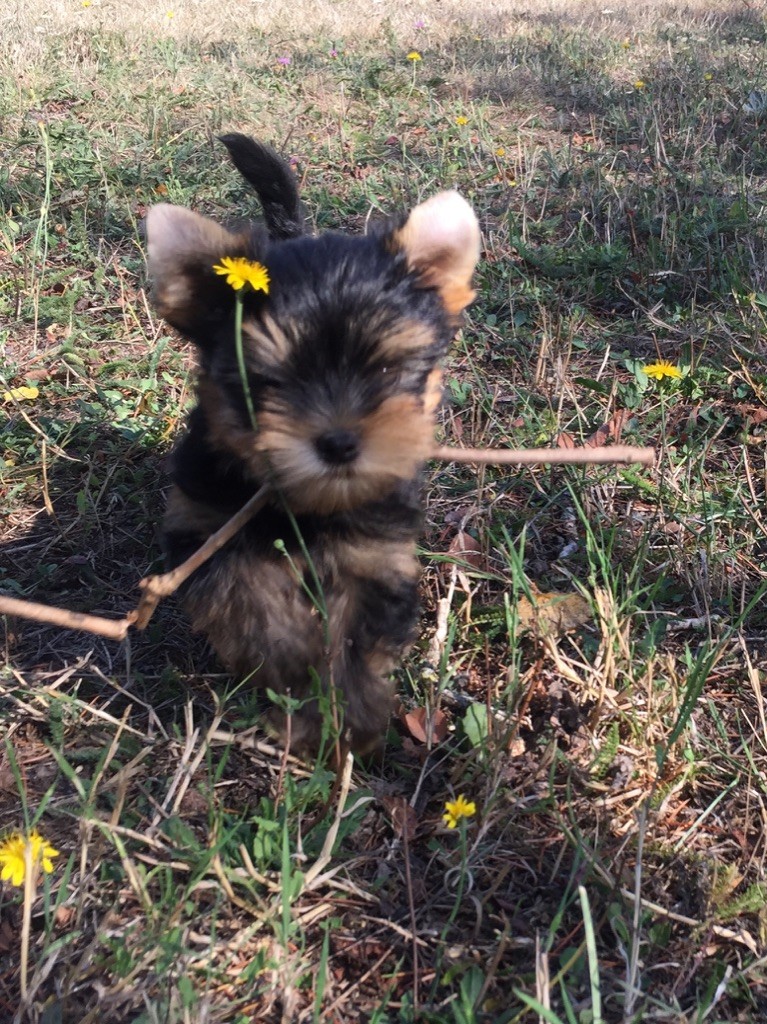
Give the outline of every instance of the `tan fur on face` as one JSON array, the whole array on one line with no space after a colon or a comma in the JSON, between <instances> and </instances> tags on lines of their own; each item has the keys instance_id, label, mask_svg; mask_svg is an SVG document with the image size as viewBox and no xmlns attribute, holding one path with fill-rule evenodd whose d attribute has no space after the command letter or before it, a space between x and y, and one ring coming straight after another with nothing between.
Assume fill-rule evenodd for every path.
<instances>
[{"instance_id":1,"label":"tan fur on face","mask_svg":"<svg viewBox=\"0 0 767 1024\"><path fill-rule=\"evenodd\" d=\"M425 401L410 395L395 395L385 400L370 416L359 422L351 418L340 424L330 424L317 417L293 418L291 410L265 409L257 413L258 430L256 434L241 423L237 414L225 399L223 389L209 378L202 378L198 388L200 404L205 414L212 448L237 457L249 470L254 479L264 480L273 472L276 484L295 512L312 511L323 514L350 509L379 498L399 482L412 479L428 456L434 431L434 412L441 396L439 371L430 375ZM361 450L357 461L346 467L332 467L325 464L315 450L314 439L331 426L341 425L360 432Z\"/></svg>"},{"instance_id":2,"label":"tan fur on face","mask_svg":"<svg viewBox=\"0 0 767 1024\"><path fill-rule=\"evenodd\" d=\"M400 357L430 345L434 343L434 335L432 330L425 324L414 321L406 322L395 329L383 334L377 339L376 348L383 359Z\"/></svg>"},{"instance_id":3,"label":"tan fur on face","mask_svg":"<svg viewBox=\"0 0 767 1024\"><path fill-rule=\"evenodd\" d=\"M244 321L242 329L244 341L251 343L245 350L245 361L255 368L255 362L249 350L257 351L260 361L273 368L278 368L283 364L290 354L290 341L274 319L269 314L265 314L259 323Z\"/></svg>"},{"instance_id":4,"label":"tan fur on face","mask_svg":"<svg viewBox=\"0 0 767 1024\"><path fill-rule=\"evenodd\" d=\"M379 498L399 482L412 479L429 453L433 431L433 415L417 396L396 395L387 399L365 420L331 424L308 417L299 423L287 413L267 409L259 414L258 446L274 471L276 483L295 511L313 511L325 514L353 508ZM315 451L314 440L324 430L339 425L358 431L361 439L360 455L351 465L343 467L328 467Z\"/></svg>"},{"instance_id":5,"label":"tan fur on face","mask_svg":"<svg viewBox=\"0 0 767 1024\"><path fill-rule=\"evenodd\" d=\"M221 452L237 456L250 471L254 479L263 479L269 474L269 464L259 447L253 430L243 425L236 412L226 399L224 388L208 377L203 377L198 384L199 403L205 415L208 427L208 437L213 448Z\"/></svg>"},{"instance_id":6,"label":"tan fur on face","mask_svg":"<svg viewBox=\"0 0 767 1024\"><path fill-rule=\"evenodd\" d=\"M411 479L427 456L431 446L434 427L433 418L420 397L404 394L389 397L363 423L363 437L362 468L373 474L390 475L401 480Z\"/></svg>"}]
</instances>

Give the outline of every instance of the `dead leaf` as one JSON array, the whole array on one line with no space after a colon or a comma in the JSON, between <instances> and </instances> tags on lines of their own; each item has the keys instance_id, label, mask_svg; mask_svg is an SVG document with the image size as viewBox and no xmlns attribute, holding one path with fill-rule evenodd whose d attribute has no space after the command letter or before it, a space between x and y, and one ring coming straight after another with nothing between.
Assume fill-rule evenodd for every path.
<instances>
[{"instance_id":1,"label":"dead leaf","mask_svg":"<svg viewBox=\"0 0 767 1024\"><path fill-rule=\"evenodd\" d=\"M383 796L382 801L383 805L389 815L395 836L410 840L414 838L418 823L417 817L414 809L403 796Z\"/></svg>"},{"instance_id":2,"label":"dead leaf","mask_svg":"<svg viewBox=\"0 0 767 1024\"><path fill-rule=\"evenodd\" d=\"M3 403L9 403L15 401L31 401L37 398L39 394L39 390L35 387L21 386L4 392L2 398Z\"/></svg>"},{"instance_id":3,"label":"dead leaf","mask_svg":"<svg viewBox=\"0 0 767 1024\"><path fill-rule=\"evenodd\" d=\"M572 435L566 432L562 432L557 435L555 443L557 448L571 449L576 447L576 443Z\"/></svg>"},{"instance_id":4,"label":"dead leaf","mask_svg":"<svg viewBox=\"0 0 767 1024\"><path fill-rule=\"evenodd\" d=\"M422 743L428 743L430 734L426 731L430 727L431 743L435 744L444 740L448 733L448 721L446 715L440 709L436 709L429 715L426 708L421 707L401 714L401 719L413 738Z\"/></svg>"},{"instance_id":5,"label":"dead leaf","mask_svg":"<svg viewBox=\"0 0 767 1024\"><path fill-rule=\"evenodd\" d=\"M19 936L10 922L7 918L3 918L0 922L0 953L7 953L17 948L19 943Z\"/></svg>"},{"instance_id":6,"label":"dead leaf","mask_svg":"<svg viewBox=\"0 0 767 1024\"><path fill-rule=\"evenodd\" d=\"M521 629L542 636L560 635L585 624L592 618L591 606L585 597L576 592L565 593L557 592L542 593L533 591L533 602L525 596L520 597L516 605L516 612Z\"/></svg>"},{"instance_id":7,"label":"dead leaf","mask_svg":"<svg viewBox=\"0 0 767 1024\"><path fill-rule=\"evenodd\" d=\"M767 420L767 408L761 406L745 403L737 403L732 408L745 419L749 419L753 425L758 425Z\"/></svg>"},{"instance_id":8,"label":"dead leaf","mask_svg":"<svg viewBox=\"0 0 767 1024\"><path fill-rule=\"evenodd\" d=\"M378 958L389 948L383 941L379 941L374 938L361 937L356 933L345 933L331 932L331 945L336 956L343 956L347 961L359 965L366 965Z\"/></svg>"},{"instance_id":9,"label":"dead leaf","mask_svg":"<svg viewBox=\"0 0 767 1024\"><path fill-rule=\"evenodd\" d=\"M49 342L54 343L67 340L71 336L72 330L69 325L60 325L56 323L51 323L46 329L46 337Z\"/></svg>"},{"instance_id":10,"label":"dead leaf","mask_svg":"<svg viewBox=\"0 0 767 1024\"><path fill-rule=\"evenodd\" d=\"M460 506L447 512L444 518L445 524L451 526L457 526L475 511L475 506Z\"/></svg>"},{"instance_id":11,"label":"dead leaf","mask_svg":"<svg viewBox=\"0 0 767 1024\"><path fill-rule=\"evenodd\" d=\"M631 418L631 413L627 410L618 410L611 418L608 422L600 426L585 442L585 447L591 447L591 448L604 446L609 441L619 441L622 430L625 424Z\"/></svg>"},{"instance_id":12,"label":"dead leaf","mask_svg":"<svg viewBox=\"0 0 767 1024\"><path fill-rule=\"evenodd\" d=\"M455 571L460 586L465 594L470 595L472 591L471 582L465 571L466 566L481 569L483 564L483 558L479 542L465 531L460 530L455 536L451 542L448 550L454 569L447 565L443 567L449 571Z\"/></svg>"},{"instance_id":13,"label":"dead leaf","mask_svg":"<svg viewBox=\"0 0 767 1024\"><path fill-rule=\"evenodd\" d=\"M76 914L76 908L71 906L61 905L54 911L54 918L55 922L60 928L64 928L68 926Z\"/></svg>"},{"instance_id":14,"label":"dead leaf","mask_svg":"<svg viewBox=\"0 0 767 1024\"><path fill-rule=\"evenodd\" d=\"M483 562L480 544L474 537L465 531L460 530L451 541L448 552L456 561L460 561L477 569L481 568Z\"/></svg>"}]
</instances>

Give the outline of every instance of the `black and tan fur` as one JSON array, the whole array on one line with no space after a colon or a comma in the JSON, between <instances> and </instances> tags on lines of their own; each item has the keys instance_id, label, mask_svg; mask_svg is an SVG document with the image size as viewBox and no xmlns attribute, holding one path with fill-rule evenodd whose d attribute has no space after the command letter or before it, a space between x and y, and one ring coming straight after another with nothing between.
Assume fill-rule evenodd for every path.
<instances>
[{"instance_id":1,"label":"black and tan fur","mask_svg":"<svg viewBox=\"0 0 767 1024\"><path fill-rule=\"evenodd\" d=\"M198 403L173 458L173 484L163 530L170 565L179 564L269 479L276 497L186 584L182 597L195 629L205 631L226 667L238 677L304 701L291 723L291 744L299 751L317 750L321 733L321 703L310 696L318 683L333 692L350 746L357 751L377 746L387 724L393 694L388 675L414 637L418 569L414 547L421 523L420 480L422 465L432 443L435 413L441 396L440 365L463 310L473 297L471 281L479 250L479 230L472 210L456 192L442 193L360 238L332 232L316 237L305 234L292 172L272 151L241 135L223 138L236 166L262 199L265 223L229 229L185 209L164 205L151 209L147 220L149 267L157 310L199 348ZM252 292L245 296L243 336L248 386L257 422L253 430L236 359L234 323L235 292L211 268L225 255L258 261L267 267L271 281L268 295ZM318 580L330 630L324 631L313 594ZM284 724L276 710L271 715L279 729Z\"/></svg>"}]
</instances>

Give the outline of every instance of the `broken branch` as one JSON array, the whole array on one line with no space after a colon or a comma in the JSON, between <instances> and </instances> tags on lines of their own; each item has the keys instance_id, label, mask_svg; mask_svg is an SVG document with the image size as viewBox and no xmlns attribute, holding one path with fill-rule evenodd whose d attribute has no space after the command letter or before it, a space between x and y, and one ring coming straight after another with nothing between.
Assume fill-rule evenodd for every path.
<instances>
[{"instance_id":1,"label":"broken branch","mask_svg":"<svg viewBox=\"0 0 767 1024\"><path fill-rule=\"evenodd\" d=\"M13 615L70 629L82 630L120 641L125 639L130 625L140 630L145 629L160 601L175 592L188 577L231 539L265 504L273 488L267 483L250 500L183 563L170 572L142 579L139 585L143 592L137 607L120 620L114 620L0 595L0 614ZM654 449L616 445L602 448L540 449L485 449L438 447L432 450L429 457L439 461L507 465L562 464L606 464L613 463L653 465L655 457Z\"/></svg>"},{"instance_id":2,"label":"broken branch","mask_svg":"<svg viewBox=\"0 0 767 1024\"><path fill-rule=\"evenodd\" d=\"M70 629L82 630L120 641L126 638L129 627L133 625L138 629L145 629L160 600L174 593L182 583L242 528L245 524L265 503L271 488L266 484L233 516L184 562L168 573L143 579L139 585L144 590L137 607L120 620L112 620L29 601L0 596L0 614L13 615Z\"/></svg>"},{"instance_id":3,"label":"broken branch","mask_svg":"<svg viewBox=\"0 0 767 1024\"><path fill-rule=\"evenodd\" d=\"M609 447L593 448L532 449L486 449L439 447L432 450L430 458L448 462L452 461L485 464L513 465L550 464L608 464L613 463L653 465L655 458L655 449L621 445L614 445Z\"/></svg>"},{"instance_id":4,"label":"broken branch","mask_svg":"<svg viewBox=\"0 0 767 1024\"><path fill-rule=\"evenodd\" d=\"M117 640L125 639L130 622L128 617L117 620L113 620L29 601L0 596L0 614L13 615L70 629L82 630Z\"/></svg>"},{"instance_id":5,"label":"broken branch","mask_svg":"<svg viewBox=\"0 0 767 1024\"><path fill-rule=\"evenodd\" d=\"M139 584L143 592L137 608L127 616L139 631L145 629L160 600L174 593L188 577L222 547L263 507L272 488L268 484L261 487L257 493L198 549L186 560L170 572L142 579Z\"/></svg>"}]
</instances>

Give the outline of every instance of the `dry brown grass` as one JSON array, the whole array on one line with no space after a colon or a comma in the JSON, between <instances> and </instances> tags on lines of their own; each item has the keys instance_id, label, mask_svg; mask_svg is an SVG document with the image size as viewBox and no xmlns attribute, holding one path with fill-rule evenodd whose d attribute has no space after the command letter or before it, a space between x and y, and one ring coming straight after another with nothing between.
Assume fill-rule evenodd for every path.
<instances>
[{"instance_id":1,"label":"dry brown grass","mask_svg":"<svg viewBox=\"0 0 767 1024\"><path fill-rule=\"evenodd\" d=\"M714 24L718 17L743 10L744 4L726 0L692 0L683 4L660 0L634 5L610 4L597 0L530 0L523 2L491 0L441 0L438 8L409 0L301 0L283 5L261 0L180 0L166 4L150 0L93 0L88 7L82 7L82 0L5 0L0 16L0 47L18 73L45 52L47 37L69 31L125 33L129 38L144 39L149 35L201 42L244 39L251 33L267 33L275 47L294 38L321 37L362 40L379 37L383 27L390 28L405 45L413 42L413 24L418 17L428 19L430 43L443 43L458 33L476 32L499 38L529 35L538 24L555 24L569 30L593 27L595 31L622 31L640 37L666 19L678 26Z\"/></svg>"}]
</instances>

